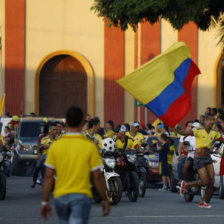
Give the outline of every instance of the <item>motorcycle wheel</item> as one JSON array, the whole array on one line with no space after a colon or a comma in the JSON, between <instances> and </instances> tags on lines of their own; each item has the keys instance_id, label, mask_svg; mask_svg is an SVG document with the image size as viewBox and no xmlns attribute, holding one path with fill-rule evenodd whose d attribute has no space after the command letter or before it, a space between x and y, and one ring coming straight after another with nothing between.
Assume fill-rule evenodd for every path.
<instances>
[{"instance_id":1,"label":"motorcycle wheel","mask_svg":"<svg viewBox=\"0 0 224 224\"><path fill-rule=\"evenodd\" d=\"M115 205L119 203L121 199L122 195L122 183L120 177L114 176L115 177L111 177L108 181L111 191L112 192L107 192L107 196L109 201L111 205Z\"/></svg>"},{"instance_id":2,"label":"motorcycle wheel","mask_svg":"<svg viewBox=\"0 0 224 224\"><path fill-rule=\"evenodd\" d=\"M137 199L139 195L139 183L138 176L136 172L130 172L130 183L131 189L128 190L128 194L127 195L130 201L133 202L137 201Z\"/></svg>"},{"instance_id":3,"label":"motorcycle wheel","mask_svg":"<svg viewBox=\"0 0 224 224\"><path fill-rule=\"evenodd\" d=\"M170 183L170 191L173 192L177 192L178 191L177 188L178 179L177 181L172 173L171 172Z\"/></svg>"},{"instance_id":4,"label":"motorcycle wheel","mask_svg":"<svg viewBox=\"0 0 224 224\"><path fill-rule=\"evenodd\" d=\"M200 192L201 200L203 198L205 193L206 187L201 187ZM209 195L206 201L206 203L209 203L211 200L213 193L213 188Z\"/></svg>"},{"instance_id":5,"label":"motorcycle wheel","mask_svg":"<svg viewBox=\"0 0 224 224\"><path fill-rule=\"evenodd\" d=\"M146 190L147 186L147 178L145 173L141 173L143 174L140 174L139 181L139 195L140 197L144 197L145 195Z\"/></svg>"},{"instance_id":6,"label":"motorcycle wheel","mask_svg":"<svg viewBox=\"0 0 224 224\"><path fill-rule=\"evenodd\" d=\"M220 176L220 182L219 193L219 197L220 199L224 199L224 176Z\"/></svg>"},{"instance_id":7,"label":"motorcycle wheel","mask_svg":"<svg viewBox=\"0 0 224 224\"><path fill-rule=\"evenodd\" d=\"M191 202L193 200L194 196L194 194L192 194L186 193L185 195L184 193L184 198L186 202Z\"/></svg>"},{"instance_id":8,"label":"motorcycle wheel","mask_svg":"<svg viewBox=\"0 0 224 224\"><path fill-rule=\"evenodd\" d=\"M4 200L6 195L6 180L2 173L0 173L0 200Z\"/></svg>"}]
</instances>

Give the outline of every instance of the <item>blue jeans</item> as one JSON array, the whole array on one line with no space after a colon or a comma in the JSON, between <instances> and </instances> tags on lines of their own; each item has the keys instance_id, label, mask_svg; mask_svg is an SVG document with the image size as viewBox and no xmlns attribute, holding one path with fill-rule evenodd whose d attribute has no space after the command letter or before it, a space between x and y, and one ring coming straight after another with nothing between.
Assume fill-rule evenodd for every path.
<instances>
[{"instance_id":1,"label":"blue jeans","mask_svg":"<svg viewBox=\"0 0 224 224\"><path fill-rule=\"evenodd\" d=\"M62 224L87 224L89 219L92 201L89 197L83 194L68 194L63 196L55 198L55 206L56 212L59 218L59 223Z\"/></svg>"},{"instance_id":2,"label":"blue jeans","mask_svg":"<svg viewBox=\"0 0 224 224\"><path fill-rule=\"evenodd\" d=\"M177 168L178 174L178 180L182 180L182 171L185 163L186 157L182 155L180 161L179 159Z\"/></svg>"}]
</instances>

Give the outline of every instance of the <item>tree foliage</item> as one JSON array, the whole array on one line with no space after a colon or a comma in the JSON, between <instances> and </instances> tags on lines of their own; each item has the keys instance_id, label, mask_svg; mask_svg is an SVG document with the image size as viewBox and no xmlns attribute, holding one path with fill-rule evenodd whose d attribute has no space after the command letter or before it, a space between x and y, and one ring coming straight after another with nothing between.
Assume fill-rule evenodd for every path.
<instances>
[{"instance_id":1,"label":"tree foliage","mask_svg":"<svg viewBox=\"0 0 224 224\"><path fill-rule=\"evenodd\" d=\"M175 29L181 29L183 25L188 23L189 21L193 21L202 30L206 30L210 27L212 19L218 20L220 16L224 13L224 0L94 0L94 3L91 9L95 11L99 17L106 17L109 23L121 28L122 30L126 30L129 24L135 31L136 25L140 22L148 21L153 24L160 18L163 18L169 21Z\"/></svg>"}]
</instances>

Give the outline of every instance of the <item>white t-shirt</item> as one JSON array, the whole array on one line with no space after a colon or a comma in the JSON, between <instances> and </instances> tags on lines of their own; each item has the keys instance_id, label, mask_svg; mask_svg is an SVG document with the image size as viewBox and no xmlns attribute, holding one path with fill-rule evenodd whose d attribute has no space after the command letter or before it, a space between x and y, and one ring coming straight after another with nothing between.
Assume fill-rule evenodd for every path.
<instances>
[{"instance_id":1,"label":"white t-shirt","mask_svg":"<svg viewBox=\"0 0 224 224\"><path fill-rule=\"evenodd\" d=\"M196 145L195 136L190 136L184 137L186 136L181 136L180 139L179 143L180 142L188 141L191 147L189 147L189 152L188 150L187 158L192 157L190 158L194 158L194 156Z\"/></svg>"}]
</instances>

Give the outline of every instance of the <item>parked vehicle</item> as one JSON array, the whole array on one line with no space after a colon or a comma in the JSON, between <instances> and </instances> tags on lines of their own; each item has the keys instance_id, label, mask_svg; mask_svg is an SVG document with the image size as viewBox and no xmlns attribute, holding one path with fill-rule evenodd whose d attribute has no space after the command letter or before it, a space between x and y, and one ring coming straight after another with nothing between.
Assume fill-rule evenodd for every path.
<instances>
[{"instance_id":1,"label":"parked vehicle","mask_svg":"<svg viewBox=\"0 0 224 224\"><path fill-rule=\"evenodd\" d=\"M0 152L0 200L4 200L6 195L6 178L3 173L3 167L4 157L4 153Z\"/></svg>"},{"instance_id":2,"label":"parked vehicle","mask_svg":"<svg viewBox=\"0 0 224 224\"><path fill-rule=\"evenodd\" d=\"M13 152L12 163L12 174L18 176L32 176L35 167L37 156L37 141L41 133L43 133L44 127L46 122L44 118L38 117L23 117L25 118L20 118L20 120L17 133L17 137L15 141L15 143L12 148ZM48 121L53 122L58 120L62 121L62 119L48 118Z\"/></svg>"},{"instance_id":3,"label":"parked vehicle","mask_svg":"<svg viewBox=\"0 0 224 224\"><path fill-rule=\"evenodd\" d=\"M120 176L122 181L123 189L123 190L126 194L131 202L135 202L137 199L139 195L139 182L136 165L137 157L137 151L135 150L125 150L125 152L120 153L119 156L116 166L116 171Z\"/></svg>"}]
</instances>

